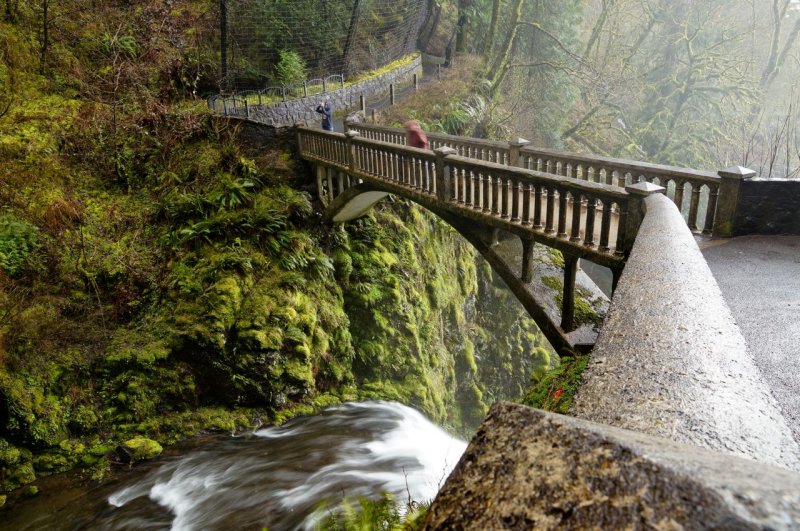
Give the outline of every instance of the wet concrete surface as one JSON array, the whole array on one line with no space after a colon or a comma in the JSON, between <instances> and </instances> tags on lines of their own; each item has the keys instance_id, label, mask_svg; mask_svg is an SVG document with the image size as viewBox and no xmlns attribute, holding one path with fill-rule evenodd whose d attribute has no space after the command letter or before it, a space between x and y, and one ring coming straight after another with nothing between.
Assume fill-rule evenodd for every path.
<instances>
[{"instance_id":1,"label":"wet concrete surface","mask_svg":"<svg viewBox=\"0 0 800 531\"><path fill-rule=\"evenodd\" d=\"M748 349L780 407L796 441L800 442L800 236L746 236L730 239L701 242L701 249L732 313L744 336Z\"/></svg>"},{"instance_id":2,"label":"wet concrete surface","mask_svg":"<svg viewBox=\"0 0 800 531\"><path fill-rule=\"evenodd\" d=\"M584 375L584 379L570 412L578 418L639 432L800 471L800 449L773 393L771 382L757 366L741 332L709 268L685 222L669 199L659 194L646 198L647 212Z\"/></svg>"}]
</instances>

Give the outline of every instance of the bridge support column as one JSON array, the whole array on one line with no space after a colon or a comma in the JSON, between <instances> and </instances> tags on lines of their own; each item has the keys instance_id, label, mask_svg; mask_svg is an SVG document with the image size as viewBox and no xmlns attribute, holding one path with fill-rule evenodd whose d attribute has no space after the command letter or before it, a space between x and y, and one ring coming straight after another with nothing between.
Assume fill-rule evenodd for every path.
<instances>
[{"instance_id":1,"label":"bridge support column","mask_svg":"<svg viewBox=\"0 0 800 531\"><path fill-rule=\"evenodd\" d=\"M509 141L509 159L508 164L513 167L523 167L526 165L520 163L520 149L527 145L531 142L522 138L517 138Z\"/></svg>"},{"instance_id":2,"label":"bridge support column","mask_svg":"<svg viewBox=\"0 0 800 531\"><path fill-rule=\"evenodd\" d=\"M442 202L450 202L452 195L452 182L450 169L446 162L446 157L456 153L456 150L448 147L441 147L434 150L436 156L435 179L437 199Z\"/></svg>"},{"instance_id":3,"label":"bridge support column","mask_svg":"<svg viewBox=\"0 0 800 531\"><path fill-rule=\"evenodd\" d=\"M717 203L716 214L713 225L713 237L720 237L724 238L729 237L733 234L733 228L739 196L739 191L742 181L752 178L756 175L755 171L739 166L737 166L718 171L721 181Z\"/></svg>"},{"instance_id":4,"label":"bridge support column","mask_svg":"<svg viewBox=\"0 0 800 531\"><path fill-rule=\"evenodd\" d=\"M579 257L562 251L564 262L564 272L562 302L562 316L561 327L564 332L569 332L575 329L574 310L574 302L575 282Z\"/></svg>"},{"instance_id":5,"label":"bridge support column","mask_svg":"<svg viewBox=\"0 0 800 531\"><path fill-rule=\"evenodd\" d=\"M349 131L345 132L347 147L348 167L352 175L356 174L355 173L355 147L353 139L360 134L356 131Z\"/></svg>"},{"instance_id":6,"label":"bridge support column","mask_svg":"<svg viewBox=\"0 0 800 531\"><path fill-rule=\"evenodd\" d=\"M666 192L665 188L645 181L638 183L626 186L625 189L630 195L630 199L626 207L626 211L620 212L620 226L618 232L617 250L616 253L626 255L630 252L637 235L644 216L644 199L651 195ZM624 218L624 227L622 224Z\"/></svg>"},{"instance_id":7,"label":"bridge support column","mask_svg":"<svg viewBox=\"0 0 800 531\"><path fill-rule=\"evenodd\" d=\"M525 283L529 283L533 278L533 257L534 241L523 239L522 242L523 250L522 255L521 280Z\"/></svg>"}]
</instances>

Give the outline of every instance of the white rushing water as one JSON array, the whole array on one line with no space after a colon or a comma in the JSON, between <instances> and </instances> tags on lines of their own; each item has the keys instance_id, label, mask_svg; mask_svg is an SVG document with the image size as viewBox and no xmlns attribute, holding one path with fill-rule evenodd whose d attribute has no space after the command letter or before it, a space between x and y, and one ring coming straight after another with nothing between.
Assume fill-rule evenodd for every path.
<instances>
[{"instance_id":1,"label":"white rushing water","mask_svg":"<svg viewBox=\"0 0 800 531\"><path fill-rule=\"evenodd\" d=\"M174 530L267 527L271 529L310 529L333 511L343 498L366 497L376 499L387 492L402 505L411 500L420 502L432 499L465 449L466 443L452 437L415 410L396 402L347 403L316 415L294 419L282 426L261 430L247 438L235 438L208 449L201 449L165 463L134 483L118 489L106 498L113 509L107 517L92 523L117 529L140 529L144 526L163 526L171 516L169 527ZM157 516L152 513L155 504L166 510Z\"/></svg>"}]
</instances>

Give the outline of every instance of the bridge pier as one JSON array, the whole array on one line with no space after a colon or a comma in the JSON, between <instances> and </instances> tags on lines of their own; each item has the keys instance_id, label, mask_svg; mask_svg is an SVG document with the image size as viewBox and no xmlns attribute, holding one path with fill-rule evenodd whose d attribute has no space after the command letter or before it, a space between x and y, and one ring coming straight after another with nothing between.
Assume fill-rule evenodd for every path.
<instances>
[{"instance_id":1,"label":"bridge pier","mask_svg":"<svg viewBox=\"0 0 800 531\"><path fill-rule=\"evenodd\" d=\"M562 314L561 329L567 333L575 329L574 306L575 282L579 257L562 251L564 262L564 272L562 302Z\"/></svg>"},{"instance_id":2,"label":"bridge pier","mask_svg":"<svg viewBox=\"0 0 800 531\"><path fill-rule=\"evenodd\" d=\"M525 283L531 282L533 278L533 258L534 240L528 239L522 239L522 244L523 248L522 257L521 280Z\"/></svg>"}]
</instances>

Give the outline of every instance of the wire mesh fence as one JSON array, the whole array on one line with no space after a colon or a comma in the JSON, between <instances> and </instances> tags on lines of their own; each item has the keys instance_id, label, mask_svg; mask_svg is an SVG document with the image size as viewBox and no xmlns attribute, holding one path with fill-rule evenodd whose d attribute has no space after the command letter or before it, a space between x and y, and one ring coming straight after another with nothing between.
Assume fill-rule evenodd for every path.
<instances>
[{"instance_id":1,"label":"wire mesh fence","mask_svg":"<svg viewBox=\"0 0 800 531\"><path fill-rule=\"evenodd\" d=\"M375 69L400 58L414 50L418 31L425 16L426 0L343 0L221 0L225 13L220 19L221 31L225 33L222 71L228 75L220 84L229 91L282 86L296 96L300 90L317 90L323 83L313 81L329 79L338 75L352 77L359 72ZM284 52L294 53L290 70L295 78L286 80L285 71L279 69Z\"/></svg>"}]
</instances>

